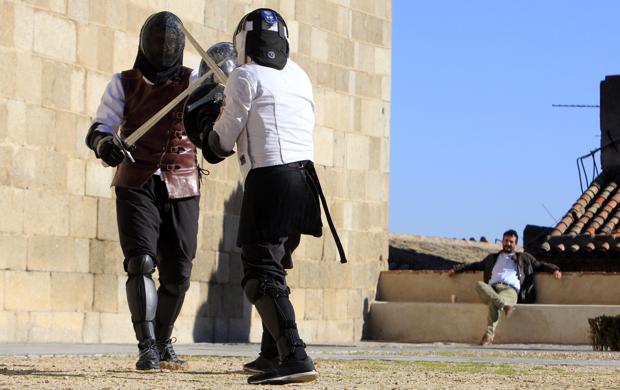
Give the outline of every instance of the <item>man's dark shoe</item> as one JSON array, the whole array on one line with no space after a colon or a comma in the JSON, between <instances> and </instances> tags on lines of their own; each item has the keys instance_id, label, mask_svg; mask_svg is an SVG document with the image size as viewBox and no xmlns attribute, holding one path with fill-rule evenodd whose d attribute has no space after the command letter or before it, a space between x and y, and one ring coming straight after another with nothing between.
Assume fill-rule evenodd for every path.
<instances>
[{"instance_id":1,"label":"man's dark shoe","mask_svg":"<svg viewBox=\"0 0 620 390\"><path fill-rule=\"evenodd\" d=\"M482 338L480 342L480 345L483 346L491 345L493 342L493 337L492 337L489 335L485 334Z\"/></svg>"},{"instance_id":2,"label":"man's dark shoe","mask_svg":"<svg viewBox=\"0 0 620 390\"><path fill-rule=\"evenodd\" d=\"M310 357L307 357L302 360L285 360L281 365L274 369L266 372L250 376L248 379L248 384L279 384L296 383L309 382L315 380L319 376Z\"/></svg>"},{"instance_id":3,"label":"man's dark shoe","mask_svg":"<svg viewBox=\"0 0 620 390\"><path fill-rule=\"evenodd\" d=\"M188 368L188 365L186 361L179 359L176 353L173 348L172 344L176 342L176 338L172 338L167 340L157 343L158 353L159 351L160 366L162 369L175 370L184 370Z\"/></svg>"},{"instance_id":4,"label":"man's dark shoe","mask_svg":"<svg viewBox=\"0 0 620 390\"><path fill-rule=\"evenodd\" d=\"M513 305L504 305L503 310L505 314L506 318L508 318L511 316L515 309L515 306Z\"/></svg>"},{"instance_id":5,"label":"man's dark shoe","mask_svg":"<svg viewBox=\"0 0 620 390\"><path fill-rule=\"evenodd\" d=\"M160 362L159 353L157 349L155 340L151 339L148 339L143 341L138 344L139 352L139 357L136 363L136 370L156 370L160 369L159 362Z\"/></svg>"},{"instance_id":6,"label":"man's dark shoe","mask_svg":"<svg viewBox=\"0 0 620 390\"><path fill-rule=\"evenodd\" d=\"M247 363L243 365L243 371L247 373L263 373L271 370L277 368L279 364L279 360L277 356L271 359L267 358L260 354L258 358L251 362Z\"/></svg>"}]
</instances>

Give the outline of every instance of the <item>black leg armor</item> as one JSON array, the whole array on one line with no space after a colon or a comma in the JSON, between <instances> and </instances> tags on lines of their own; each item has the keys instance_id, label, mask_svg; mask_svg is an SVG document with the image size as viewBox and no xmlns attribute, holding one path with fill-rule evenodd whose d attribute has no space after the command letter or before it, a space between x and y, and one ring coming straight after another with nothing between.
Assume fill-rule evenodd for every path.
<instances>
[{"instance_id":1,"label":"black leg armor","mask_svg":"<svg viewBox=\"0 0 620 390\"><path fill-rule=\"evenodd\" d=\"M181 310L186 292L189 288L190 282L188 278L179 283L166 283L160 279L161 283L157 292L158 298L158 303L156 315L156 339L161 342L169 339L172 333L174 324Z\"/></svg>"},{"instance_id":2,"label":"black leg armor","mask_svg":"<svg viewBox=\"0 0 620 390\"><path fill-rule=\"evenodd\" d=\"M137 340L142 341L149 339L155 339L154 321L158 303L157 291L152 277L155 267L155 261L151 256L146 254L128 258L125 262L125 268L128 274L128 278L126 285L127 298L133 324Z\"/></svg>"},{"instance_id":3,"label":"black leg armor","mask_svg":"<svg viewBox=\"0 0 620 390\"><path fill-rule=\"evenodd\" d=\"M306 358L305 345L299 336L296 325L294 309L289 299L290 292L289 288L275 280L267 278L263 280L253 279L247 280L244 287L244 291L249 301L255 305L261 317L264 326L268 331L275 342L280 360L284 361L291 358L298 360L302 360ZM264 348L268 348L267 344Z\"/></svg>"},{"instance_id":4,"label":"black leg armor","mask_svg":"<svg viewBox=\"0 0 620 390\"><path fill-rule=\"evenodd\" d=\"M261 343L261 355L268 359L273 359L278 358L278 352L275 339L274 339L263 321L262 325L263 329Z\"/></svg>"},{"instance_id":5,"label":"black leg armor","mask_svg":"<svg viewBox=\"0 0 620 390\"><path fill-rule=\"evenodd\" d=\"M290 290L286 283L286 275L285 266L290 266L292 253L299 242L299 237L285 237L267 242L242 245L242 258L244 270L244 277L242 283L246 297L257 309L263 323L263 336L261 344L261 354L257 359L244 365L244 371L257 373L248 378L248 384L281 384L293 382L303 382L316 379L317 375L312 359L306 353L306 346L301 339L296 326L294 309L289 298ZM270 351L273 355L274 359L267 356ZM277 353L274 355L274 343Z\"/></svg>"}]
</instances>

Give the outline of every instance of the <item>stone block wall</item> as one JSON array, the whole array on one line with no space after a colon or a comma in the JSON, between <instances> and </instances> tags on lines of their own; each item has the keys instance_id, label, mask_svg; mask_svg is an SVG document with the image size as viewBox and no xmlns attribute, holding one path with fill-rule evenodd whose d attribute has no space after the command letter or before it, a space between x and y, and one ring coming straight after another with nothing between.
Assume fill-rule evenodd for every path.
<instances>
[{"instance_id":1,"label":"stone block wall","mask_svg":"<svg viewBox=\"0 0 620 390\"><path fill-rule=\"evenodd\" d=\"M327 228L323 238L304 237L295 255L295 268L288 274L303 339L309 342L348 342L361 339L369 303L374 298L379 271L387 268L391 27L391 0L0 0L0 235L0 341L75 342L130 342L134 340L125 295L125 278L116 227L114 193L109 186L114 170L102 167L82 141L111 74L133 66L140 27L149 14L165 9L176 13L204 46L230 39L240 17L261 5L279 10L289 24L292 56L308 73L314 85L317 120L315 132L315 159L328 201L350 261L345 266L338 263L335 246ZM261 323L242 294L240 254L235 242L242 191L237 161L230 159L214 167L204 163L211 174L203 178L198 256L195 260L192 281L175 333L180 342L260 340ZM193 68L200 62L197 54L188 43L184 63Z\"/></svg>"}]
</instances>

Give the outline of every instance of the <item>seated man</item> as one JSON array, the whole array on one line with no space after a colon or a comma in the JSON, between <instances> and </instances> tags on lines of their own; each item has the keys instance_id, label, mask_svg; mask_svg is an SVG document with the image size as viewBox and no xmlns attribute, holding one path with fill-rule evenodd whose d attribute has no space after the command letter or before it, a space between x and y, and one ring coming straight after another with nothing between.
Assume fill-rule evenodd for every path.
<instances>
[{"instance_id":1,"label":"seated man","mask_svg":"<svg viewBox=\"0 0 620 390\"><path fill-rule=\"evenodd\" d=\"M496 327L499 321L500 310L503 310L507 318L511 314L517 301L527 303L535 301L533 273L537 271L553 272L555 279L560 279L562 275L558 266L536 260L533 256L527 253L516 253L515 248L519 237L515 230L508 230L503 235L502 244L503 250L498 253L490 254L479 262L458 264L447 274L451 277L457 273L468 270L480 270L484 271L483 277L484 281L477 282L476 289L482 302L489 305L487 329L480 342L482 346L492 344Z\"/></svg>"}]
</instances>

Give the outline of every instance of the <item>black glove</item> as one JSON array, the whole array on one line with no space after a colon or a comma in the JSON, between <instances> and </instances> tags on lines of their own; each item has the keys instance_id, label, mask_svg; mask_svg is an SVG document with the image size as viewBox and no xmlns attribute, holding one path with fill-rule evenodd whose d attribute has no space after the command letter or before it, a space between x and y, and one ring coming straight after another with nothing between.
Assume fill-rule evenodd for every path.
<instances>
[{"instance_id":1,"label":"black glove","mask_svg":"<svg viewBox=\"0 0 620 390\"><path fill-rule=\"evenodd\" d=\"M222 149L218 133L212 130L205 132L205 134L202 145L202 150L204 158L211 164L216 164L222 161L226 158L234 154L234 151L226 151Z\"/></svg>"},{"instance_id":2,"label":"black glove","mask_svg":"<svg viewBox=\"0 0 620 390\"><path fill-rule=\"evenodd\" d=\"M96 155L108 165L114 167L120 164L124 159L124 155L121 148L114 142L113 136L107 135L97 139L96 147L95 151Z\"/></svg>"},{"instance_id":3,"label":"black glove","mask_svg":"<svg viewBox=\"0 0 620 390\"><path fill-rule=\"evenodd\" d=\"M96 157L101 159L108 165L113 167L123 162L124 156L120 147L114 143L112 134L99 131L97 129L100 124L99 122L94 122L88 130L85 140L87 146L95 152Z\"/></svg>"},{"instance_id":4,"label":"black glove","mask_svg":"<svg viewBox=\"0 0 620 390\"><path fill-rule=\"evenodd\" d=\"M200 149L204 141L220 113L221 108L224 104L223 85L212 83L205 83L197 88L194 92L191 93L186 102L183 110L184 126L190 141Z\"/></svg>"},{"instance_id":5,"label":"black glove","mask_svg":"<svg viewBox=\"0 0 620 390\"><path fill-rule=\"evenodd\" d=\"M185 128L188 136L193 144L200 148L206 138L208 133L213 130L213 126L219 115L222 104L211 102L204 105L195 114L191 115L189 127L186 121Z\"/></svg>"},{"instance_id":6,"label":"black glove","mask_svg":"<svg viewBox=\"0 0 620 390\"><path fill-rule=\"evenodd\" d=\"M206 107L197 115L196 122L196 126L203 131L203 134L210 132L213 128L213 126L218 117L220 112L218 108L222 106L216 107L212 105L207 105L210 107Z\"/></svg>"}]
</instances>

